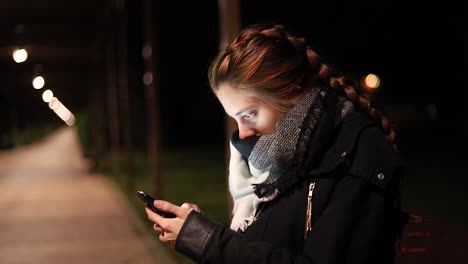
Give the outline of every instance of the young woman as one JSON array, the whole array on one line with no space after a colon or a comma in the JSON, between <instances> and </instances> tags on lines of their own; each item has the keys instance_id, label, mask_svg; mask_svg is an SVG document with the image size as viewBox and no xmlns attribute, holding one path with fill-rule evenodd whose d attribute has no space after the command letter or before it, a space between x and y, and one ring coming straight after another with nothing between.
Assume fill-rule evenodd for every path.
<instances>
[{"instance_id":1,"label":"young woman","mask_svg":"<svg viewBox=\"0 0 468 264\"><path fill-rule=\"evenodd\" d=\"M165 218L146 209L149 218L155 223L154 229L160 233L159 239L198 263L328 263L393 263L400 229L399 190L401 167L394 145L395 131L387 117L374 108L371 100L359 92L353 81L332 71L302 39L291 35L280 25L255 24L244 29L212 63L209 72L210 86L225 110L238 124L238 130L231 136L229 188L234 201L233 216L230 226L219 223L202 214L197 206L187 203L179 207L166 201L158 200L153 203L159 209L175 214L176 218Z\"/></svg>"}]
</instances>

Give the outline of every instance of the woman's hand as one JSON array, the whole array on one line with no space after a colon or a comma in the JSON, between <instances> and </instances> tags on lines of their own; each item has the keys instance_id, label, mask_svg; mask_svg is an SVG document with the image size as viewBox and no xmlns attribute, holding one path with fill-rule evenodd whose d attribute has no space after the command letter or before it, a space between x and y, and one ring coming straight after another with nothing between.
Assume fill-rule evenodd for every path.
<instances>
[{"instance_id":1,"label":"woman's hand","mask_svg":"<svg viewBox=\"0 0 468 264\"><path fill-rule=\"evenodd\" d=\"M160 233L159 237L160 241L166 243L170 248L174 248L176 240L181 229L187 217L191 210L194 210L198 212L201 212L200 208L197 205L189 203L184 203L180 207L173 204L169 202L162 200L154 200L154 206L160 210L174 214L177 217L173 218L165 218L155 213L149 209L145 207L145 210L149 219L155 223L153 228Z\"/></svg>"}]
</instances>

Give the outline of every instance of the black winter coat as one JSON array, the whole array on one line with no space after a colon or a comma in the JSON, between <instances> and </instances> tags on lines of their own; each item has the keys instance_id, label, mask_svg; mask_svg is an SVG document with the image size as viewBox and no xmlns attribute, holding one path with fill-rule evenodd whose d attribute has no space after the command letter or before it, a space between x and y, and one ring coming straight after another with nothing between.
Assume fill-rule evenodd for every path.
<instances>
[{"instance_id":1,"label":"black winter coat","mask_svg":"<svg viewBox=\"0 0 468 264\"><path fill-rule=\"evenodd\" d=\"M311 171L306 182L272 201L259 206L257 220L248 227L244 233L235 232L226 225L214 221L199 213L191 212L183 226L176 242L176 250L199 263L240 263L244 264L289 263L340 264L393 263L400 229L399 187L401 174L401 166L392 146L377 124L361 113L355 112L346 117L335 131L329 144L323 143L320 165ZM312 230L305 234L307 200L310 183L315 183L312 196ZM319 125L317 133L331 133Z\"/></svg>"}]
</instances>

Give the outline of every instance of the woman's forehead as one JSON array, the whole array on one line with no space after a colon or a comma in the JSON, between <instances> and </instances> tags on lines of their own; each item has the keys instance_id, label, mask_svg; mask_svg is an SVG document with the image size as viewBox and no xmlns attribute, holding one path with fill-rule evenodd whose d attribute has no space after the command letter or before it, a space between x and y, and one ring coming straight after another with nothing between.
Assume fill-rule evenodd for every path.
<instances>
[{"instance_id":1,"label":"woman's forehead","mask_svg":"<svg viewBox=\"0 0 468 264\"><path fill-rule=\"evenodd\" d=\"M258 104L253 97L241 89L234 88L228 84L222 84L216 92L216 96L223 106L228 115L234 116L243 111L248 110Z\"/></svg>"}]
</instances>

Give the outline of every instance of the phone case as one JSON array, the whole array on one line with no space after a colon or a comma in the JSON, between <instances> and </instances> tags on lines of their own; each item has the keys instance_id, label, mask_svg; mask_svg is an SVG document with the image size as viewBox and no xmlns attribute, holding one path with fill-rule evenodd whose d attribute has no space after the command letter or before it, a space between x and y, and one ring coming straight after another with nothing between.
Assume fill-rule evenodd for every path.
<instances>
[{"instance_id":1,"label":"phone case","mask_svg":"<svg viewBox=\"0 0 468 264\"><path fill-rule=\"evenodd\" d=\"M154 212L166 218L174 218L175 216L174 214L162 211L154 207L153 203L155 199L156 198L154 198L143 191L139 190L141 191L137 191L137 194L140 199L144 202L145 202L146 206Z\"/></svg>"}]
</instances>

